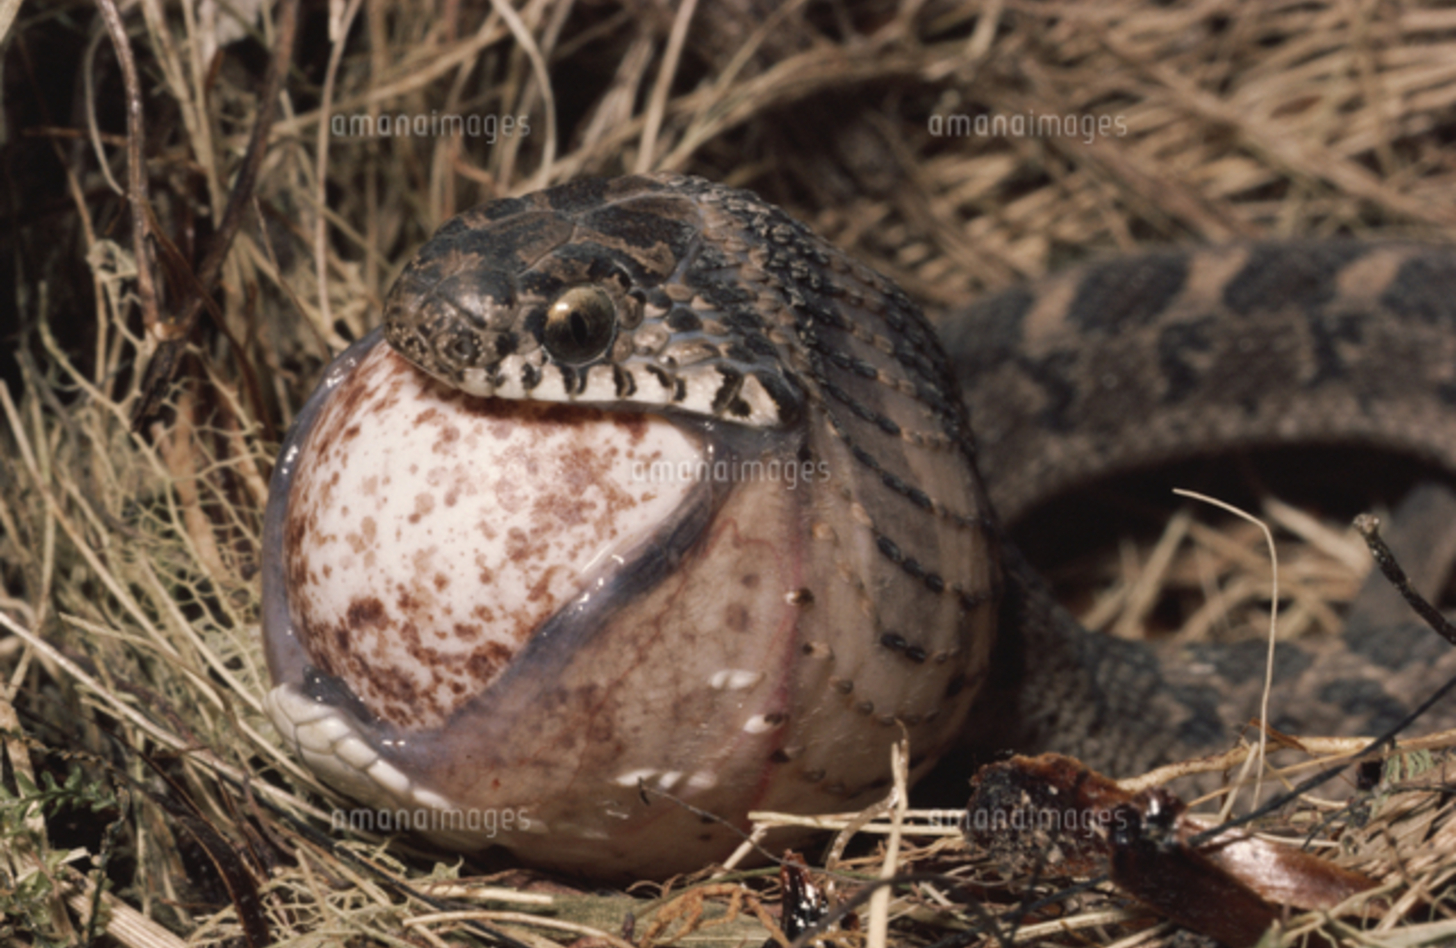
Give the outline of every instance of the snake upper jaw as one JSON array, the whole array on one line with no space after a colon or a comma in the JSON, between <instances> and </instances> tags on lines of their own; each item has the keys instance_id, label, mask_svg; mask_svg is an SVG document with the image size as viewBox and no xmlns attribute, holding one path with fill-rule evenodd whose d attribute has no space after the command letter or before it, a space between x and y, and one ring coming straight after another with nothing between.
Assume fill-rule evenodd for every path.
<instances>
[{"instance_id":1,"label":"snake upper jaw","mask_svg":"<svg viewBox=\"0 0 1456 948\"><path fill-rule=\"evenodd\" d=\"M514 281L504 267L478 254L452 248L426 264L412 263L398 278L386 297L384 317L385 336L392 345L420 368L446 384L480 397L496 395L499 364L503 358L535 347L535 341L519 330L519 301Z\"/></svg>"}]
</instances>

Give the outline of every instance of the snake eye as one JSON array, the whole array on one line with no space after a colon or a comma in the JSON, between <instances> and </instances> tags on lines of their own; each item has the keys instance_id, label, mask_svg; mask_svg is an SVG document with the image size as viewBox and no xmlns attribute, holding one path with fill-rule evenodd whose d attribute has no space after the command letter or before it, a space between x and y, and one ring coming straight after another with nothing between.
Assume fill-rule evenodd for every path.
<instances>
[{"instance_id":1,"label":"snake eye","mask_svg":"<svg viewBox=\"0 0 1456 948\"><path fill-rule=\"evenodd\" d=\"M542 342L549 355L558 362L575 365L588 362L606 351L614 339L616 324L616 312L614 303L607 293L596 287L578 286L565 291L547 310L543 327Z\"/></svg>"}]
</instances>

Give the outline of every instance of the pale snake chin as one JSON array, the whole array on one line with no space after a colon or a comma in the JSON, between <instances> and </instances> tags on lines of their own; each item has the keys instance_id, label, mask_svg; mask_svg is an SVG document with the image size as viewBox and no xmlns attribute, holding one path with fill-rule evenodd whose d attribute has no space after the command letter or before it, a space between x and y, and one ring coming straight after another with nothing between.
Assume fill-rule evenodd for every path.
<instances>
[{"instance_id":1,"label":"pale snake chin","mask_svg":"<svg viewBox=\"0 0 1456 948\"><path fill-rule=\"evenodd\" d=\"M1239 650L1163 651L1088 634L1060 609L1003 534L992 504L1014 513L1083 479L1177 457L1294 440L1375 443L1456 465L1456 265L1442 249L1361 244L1260 245L1114 261L987 301L947 320L944 341L904 293L751 193L669 174L582 182L481 206L448 222L407 267L387 299L384 330L342 356L291 432L272 487L265 538L265 638L274 684L269 711L291 746L325 780L369 806L407 814L427 837L466 851L502 844L527 863L599 876L665 876L729 854L751 811L845 812L884 795L892 742L908 733L917 778L953 747L1062 751L1114 775L1226 747L1253 707L1258 674ZM1428 632L1395 627L1374 651L1338 641L1285 647L1277 670L1287 713L1357 734L1456 670L1456 657Z\"/></svg>"}]
</instances>

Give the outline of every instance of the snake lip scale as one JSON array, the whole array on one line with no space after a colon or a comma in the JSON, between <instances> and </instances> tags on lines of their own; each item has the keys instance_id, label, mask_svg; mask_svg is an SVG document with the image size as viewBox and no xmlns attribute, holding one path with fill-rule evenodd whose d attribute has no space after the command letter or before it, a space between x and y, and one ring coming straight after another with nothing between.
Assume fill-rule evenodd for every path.
<instances>
[{"instance_id":1,"label":"snake lip scale","mask_svg":"<svg viewBox=\"0 0 1456 948\"><path fill-rule=\"evenodd\" d=\"M1115 773L1220 745L1249 700L1245 656L1211 649L1174 655L1088 635L1057 607L998 527L991 500L1014 511L1077 478L1200 450L1302 436L1371 438L1449 460L1453 354L1449 256L1436 249L1327 244L1241 248L1113 262L983 302L947 322L945 341L900 290L755 195L694 178L660 174L579 182L481 206L448 221L403 271L386 301L384 326L341 356L296 421L275 474L265 526L265 646L275 685L266 704L282 735L324 780L370 807L417 814L411 828L462 851L502 844L530 863L600 876L668 875L727 855L751 810L846 811L884 794L891 743L908 731L918 777L955 745L1062 750ZM1373 670L1341 644L1284 651L1286 680L1350 686L1369 700ZM649 483L627 472L720 469L736 475ZM1401 648L1435 674L1451 662L1413 635ZM1309 707L1340 710L1341 691L1327 687ZM723 820L651 799L655 789ZM1399 355L1414 365L1392 381L1386 359ZM972 448L971 416L983 433L984 456Z\"/></svg>"}]
</instances>

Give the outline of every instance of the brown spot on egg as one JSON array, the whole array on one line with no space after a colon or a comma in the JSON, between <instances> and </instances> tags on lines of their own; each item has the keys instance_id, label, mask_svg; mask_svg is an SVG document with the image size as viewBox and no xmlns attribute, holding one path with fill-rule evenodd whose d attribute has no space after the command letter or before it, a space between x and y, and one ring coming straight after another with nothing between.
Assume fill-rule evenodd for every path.
<instances>
[{"instance_id":1,"label":"brown spot on egg","mask_svg":"<svg viewBox=\"0 0 1456 948\"><path fill-rule=\"evenodd\" d=\"M417 657L420 651L421 641L418 625L413 621L406 621L398 628L398 639L404 643L411 655Z\"/></svg>"},{"instance_id":2,"label":"brown spot on egg","mask_svg":"<svg viewBox=\"0 0 1456 948\"><path fill-rule=\"evenodd\" d=\"M347 385L341 387L330 406L333 414L342 421L355 417L358 413L362 404L369 395L369 391L360 386L351 386ZM327 441L322 443L331 443Z\"/></svg>"},{"instance_id":3,"label":"brown spot on egg","mask_svg":"<svg viewBox=\"0 0 1456 948\"><path fill-rule=\"evenodd\" d=\"M531 587L526 596L528 602L539 602L550 596L550 584L553 574L557 571L558 567L549 567L541 576L535 585Z\"/></svg>"},{"instance_id":4,"label":"brown spot on egg","mask_svg":"<svg viewBox=\"0 0 1456 948\"><path fill-rule=\"evenodd\" d=\"M533 544L530 536L522 529L513 527L507 532L506 558L512 562L519 564L530 560L541 555L544 551L545 544L541 543Z\"/></svg>"},{"instance_id":5,"label":"brown spot on egg","mask_svg":"<svg viewBox=\"0 0 1456 948\"><path fill-rule=\"evenodd\" d=\"M553 492L538 499L532 506L533 513L538 519L573 526L587 523L590 514L596 507L596 503L580 498L586 487L570 488L567 492Z\"/></svg>"},{"instance_id":6,"label":"brown spot on egg","mask_svg":"<svg viewBox=\"0 0 1456 948\"><path fill-rule=\"evenodd\" d=\"M742 603L731 603L726 607L724 619L725 624L731 631L742 633L748 629L749 621L749 611Z\"/></svg>"},{"instance_id":7,"label":"brown spot on egg","mask_svg":"<svg viewBox=\"0 0 1456 948\"><path fill-rule=\"evenodd\" d=\"M461 438L460 429L454 425L447 425L440 431L439 436L432 446L432 452L439 454L445 454L449 452L453 444Z\"/></svg>"},{"instance_id":8,"label":"brown spot on egg","mask_svg":"<svg viewBox=\"0 0 1456 948\"><path fill-rule=\"evenodd\" d=\"M409 518L411 524L419 523L420 519L433 511L435 504L435 499L433 495L429 493L420 493L415 496L414 511Z\"/></svg>"},{"instance_id":9,"label":"brown spot on egg","mask_svg":"<svg viewBox=\"0 0 1456 948\"><path fill-rule=\"evenodd\" d=\"M488 642L481 648L472 653L466 663L470 675L478 682L484 683L494 678L509 662L514 655L513 651L496 642Z\"/></svg>"},{"instance_id":10,"label":"brown spot on egg","mask_svg":"<svg viewBox=\"0 0 1456 948\"><path fill-rule=\"evenodd\" d=\"M379 625L385 617L385 606L377 597L371 597L356 600L350 604L347 613L348 622L351 627L356 628Z\"/></svg>"}]
</instances>

